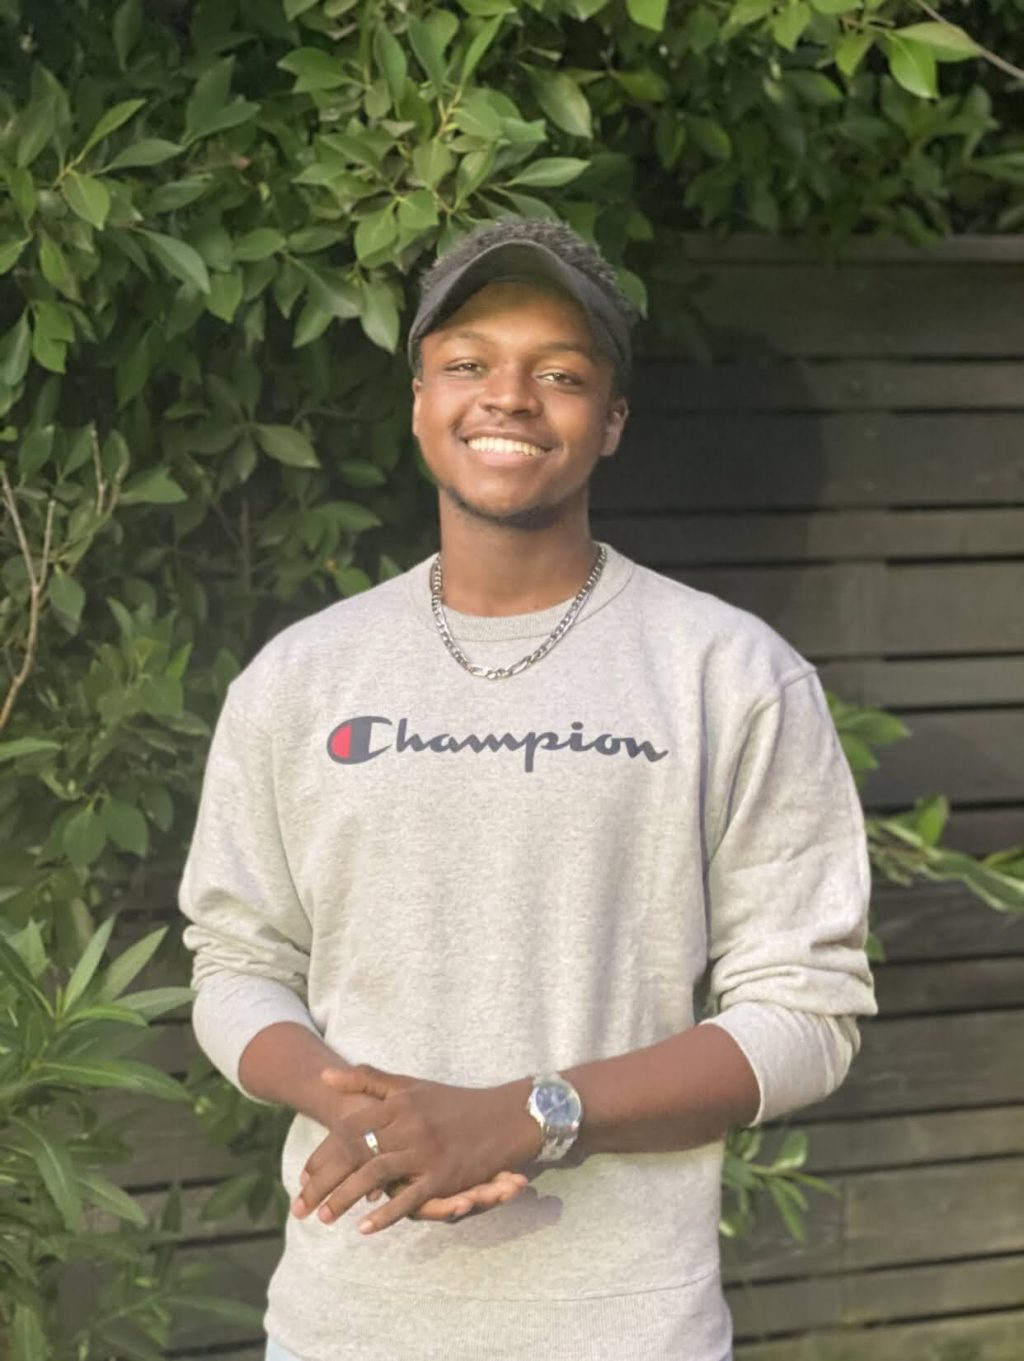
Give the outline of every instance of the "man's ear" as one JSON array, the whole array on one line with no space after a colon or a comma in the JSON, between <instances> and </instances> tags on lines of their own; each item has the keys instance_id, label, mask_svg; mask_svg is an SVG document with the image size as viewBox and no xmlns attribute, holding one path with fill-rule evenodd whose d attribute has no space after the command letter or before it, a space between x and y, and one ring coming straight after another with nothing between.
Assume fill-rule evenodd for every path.
<instances>
[{"instance_id":1,"label":"man's ear","mask_svg":"<svg viewBox=\"0 0 1024 1361\"><path fill-rule=\"evenodd\" d=\"M411 382L411 386L413 395L412 414L411 421L413 434L417 433L416 426L418 420L419 402L419 395L422 388L422 380L419 376L413 375Z\"/></svg>"},{"instance_id":2,"label":"man's ear","mask_svg":"<svg viewBox=\"0 0 1024 1361\"><path fill-rule=\"evenodd\" d=\"M611 457L617 450L629 412L628 402L625 396L617 396L610 401L606 426L605 440L601 452L601 457Z\"/></svg>"}]
</instances>

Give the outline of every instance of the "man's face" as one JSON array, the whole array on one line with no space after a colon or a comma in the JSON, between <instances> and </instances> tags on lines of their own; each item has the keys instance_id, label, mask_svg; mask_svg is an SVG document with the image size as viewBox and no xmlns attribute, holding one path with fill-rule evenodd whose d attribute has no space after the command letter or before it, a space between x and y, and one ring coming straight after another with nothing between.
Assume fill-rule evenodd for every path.
<instances>
[{"instance_id":1,"label":"man's face","mask_svg":"<svg viewBox=\"0 0 1024 1361\"><path fill-rule=\"evenodd\" d=\"M421 342L422 376L413 379L413 430L425 461L445 497L463 511L488 522L522 528L542 528L558 522L587 502L587 482L598 459L615 453L628 412L625 397L611 398L613 363L597 351L583 311L568 297L525 282L505 282L485 285Z\"/></svg>"}]
</instances>

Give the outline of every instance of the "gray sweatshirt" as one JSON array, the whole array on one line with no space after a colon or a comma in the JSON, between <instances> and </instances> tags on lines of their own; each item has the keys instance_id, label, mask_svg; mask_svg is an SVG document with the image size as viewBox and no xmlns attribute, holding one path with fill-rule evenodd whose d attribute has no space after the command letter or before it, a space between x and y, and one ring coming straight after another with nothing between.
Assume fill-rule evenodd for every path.
<instances>
[{"instance_id":1,"label":"gray sweatshirt","mask_svg":"<svg viewBox=\"0 0 1024 1361\"><path fill-rule=\"evenodd\" d=\"M272 639L231 685L214 736L179 900L194 961L194 1026L201 1048L236 1087L243 1048L265 1026L289 1019L311 1028L345 1059L457 1085L491 1085L631 1051L702 1023L724 1027L745 1052L761 1086L756 1125L822 1099L841 1083L860 1044L855 1017L877 1014L865 946L870 878L861 807L814 668L759 617L642 567L610 548L606 569L576 623L544 659L513 678L493 682L468 675L446 651L431 615L427 559L402 575L304 619ZM556 1361L728 1361L732 1326L721 1288L719 1252L721 1141L677 1153L583 1155L582 1139L562 1163L535 1166L530 1188L512 1203L454 1225L406 1221L373 1236L356 1232L361 1206L333 1224L289 1216L264 1318L268 1335L304 1361L463 1361L525 1357ZM447 614L455 637L473 662L506 666L537 646L560 619L568 603L511 618ZM325 1127L297 1113L282 1149L282 1179L290 1198Z\"/></svg>"}]
</instances>

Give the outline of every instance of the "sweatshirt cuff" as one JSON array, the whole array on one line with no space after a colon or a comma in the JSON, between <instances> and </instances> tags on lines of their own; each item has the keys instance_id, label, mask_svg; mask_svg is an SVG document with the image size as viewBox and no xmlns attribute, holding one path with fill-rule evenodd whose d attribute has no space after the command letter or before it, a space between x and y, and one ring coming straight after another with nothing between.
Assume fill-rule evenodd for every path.
<instances>
[{"instance_id":1,"label":"sweatshirt cuff","mask_svg":"<svg viewBox=\"0 0 1024 1361\"><path fill-rule=\"evenodd\" d=\"M761 1098L754 1118L746 1128L752 1128L823 1100L841 1084L860 1045L855 1019L797 1010L772 1002L741 1001L698 1024L714 1024L727 1031L739 1046L756 1076Z\"/></svg>"},{"instance_id":2,"label":"sweatshirt cuff","mask_svg":"<svg viewBox=\"0 0 1024 1361\"><path fill-rule=\"evenodd\" d=\"M281 1022L292 1022L302 1025L322 1037L305 1004L292 989L277 980L225 970L207 976L197 990L192 1013L192 1024L199 1046L218 1070L244 1095L256 1104L274 1105L250 1092L239 1080L239 1064L245 1048L256 1035L269 1026Z\"/></svg>"}]
</instances>

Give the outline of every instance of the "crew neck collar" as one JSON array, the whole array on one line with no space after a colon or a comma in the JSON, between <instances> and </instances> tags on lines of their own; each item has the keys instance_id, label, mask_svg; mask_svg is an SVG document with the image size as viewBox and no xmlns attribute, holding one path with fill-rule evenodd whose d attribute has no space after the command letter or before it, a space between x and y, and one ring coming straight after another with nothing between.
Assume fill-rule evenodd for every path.
<instances>
[{"instance_id":1,"label":"crew neck collar","mask_svg":"<svg viewBox=\"0 0 1024 1361\"><path fill-rule=\"evenodd\" d=\"M575 592L564 600L544 610L515 615L485 616L462 613L444 605L444 612L453 636L460 639L495 640L540 637L549 635L565 614L575 596ZM618 595L631 577L635 563L606 543L607 559L600 577L574 623L575 628L606 605ZM418 620L435 632L437 627L431 607L430 571L435 555L431 554L405 573L408 599Z\"/></svg>"}]
</instances>

